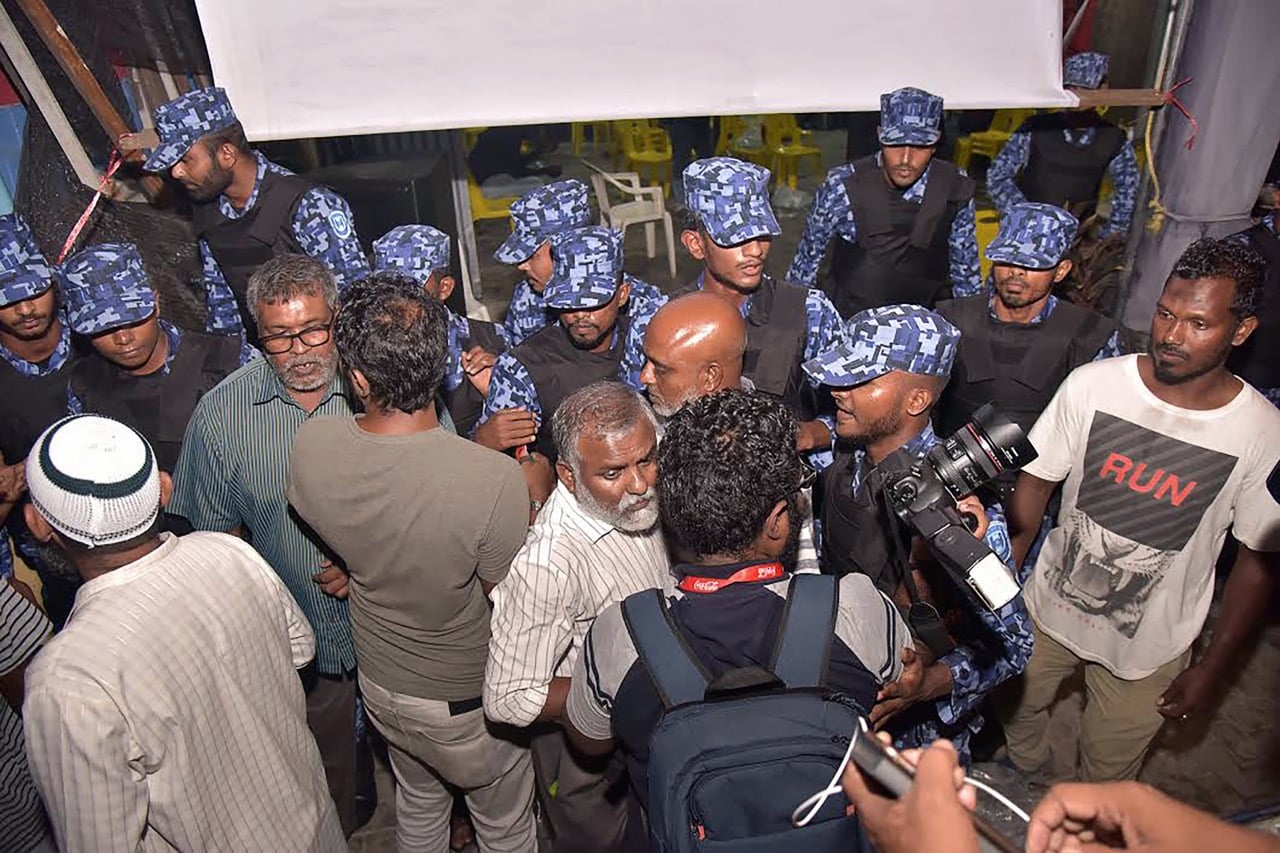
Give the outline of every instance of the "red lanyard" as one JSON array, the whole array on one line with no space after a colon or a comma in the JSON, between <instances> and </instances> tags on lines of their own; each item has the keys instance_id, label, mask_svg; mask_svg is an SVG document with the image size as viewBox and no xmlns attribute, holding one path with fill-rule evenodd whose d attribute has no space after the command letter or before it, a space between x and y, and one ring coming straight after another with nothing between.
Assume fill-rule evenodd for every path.
<instances>
[{"instance_id":1,"label":"red lanyard","mask_svg":"<svg viewBox=\"0 0 1280 853\"><path fill-rule=\"evenodd\" d=\"M733 584L770 581L783 577L786 573L781 563L773 562L749 566L739 570L727 578L710 578L687 575L678 583L679 588L686 592L707 594L716 592L725 587Z\"/></svg>"}]
</instances>

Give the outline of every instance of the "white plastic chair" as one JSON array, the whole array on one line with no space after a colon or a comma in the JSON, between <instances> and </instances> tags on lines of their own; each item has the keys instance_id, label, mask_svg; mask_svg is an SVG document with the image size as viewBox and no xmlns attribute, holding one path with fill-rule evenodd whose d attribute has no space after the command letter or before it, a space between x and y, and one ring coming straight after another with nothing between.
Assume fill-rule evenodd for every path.
<instances>
[{"instance_id":1,"label":"white plastic chair","mask_svg":"<svg viewBox=\"0 0 1280 853\"><path fill-rule=\"evenodd\" d=\"M594 171L590 177L601 215L601 224L621 232L625 243L626 228L631 225L643 224L645 228L647 257L656 258L656 226L659 221L663 224L671 278L676 278L676 257L672 219L665 206L662 186L641 186L638 172L606 172L588 161L582 161ZM629 201L613 204L608 196L610 187Z\"/></svg>"}]
</instances>

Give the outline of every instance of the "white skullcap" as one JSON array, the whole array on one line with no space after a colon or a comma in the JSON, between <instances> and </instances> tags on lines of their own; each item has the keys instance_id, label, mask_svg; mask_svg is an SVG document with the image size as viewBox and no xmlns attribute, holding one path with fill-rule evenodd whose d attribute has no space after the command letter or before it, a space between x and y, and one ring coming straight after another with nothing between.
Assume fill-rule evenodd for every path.
<instances>
[{"instance_id":1,"label":"white skullcap","mask_svg":"<svg viewBox=\"0 0 1280 853\"><path fill-rule=\"evenodd\" d=\"M160 512L160 486L158 469L152 448L137 431L117 421L96 415L77 415L61 419L42 434L26 459L26 478L31 501L42 517L60 534L90 547L126 542L149 530Z\"/></svg>"}]
</instances>

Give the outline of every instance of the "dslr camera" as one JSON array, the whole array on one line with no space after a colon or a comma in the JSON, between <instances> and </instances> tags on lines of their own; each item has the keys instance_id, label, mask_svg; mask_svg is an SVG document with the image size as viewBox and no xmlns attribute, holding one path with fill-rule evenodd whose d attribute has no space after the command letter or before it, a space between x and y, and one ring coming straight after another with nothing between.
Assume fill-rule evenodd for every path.
<instances>
[{"instance_id":1,"label":"dslr camera","mask_svg":"<svg viewBox=\"0 0 1280 853\"><path fill-rule=\"evenodd\" d=\"M954 504L1004 472L1017 470L1038 456L1020 427L988 404L975 411L968 423L928 451L923 459L916 460L902 448L882 460L877 468L889 505L897 516L913 528L948 572L969 586L988 608L996 611L1014 598L1021 589L1006 565L980 540L972 535L977 519L970 523Z\"/></svg>"}]
</instances>

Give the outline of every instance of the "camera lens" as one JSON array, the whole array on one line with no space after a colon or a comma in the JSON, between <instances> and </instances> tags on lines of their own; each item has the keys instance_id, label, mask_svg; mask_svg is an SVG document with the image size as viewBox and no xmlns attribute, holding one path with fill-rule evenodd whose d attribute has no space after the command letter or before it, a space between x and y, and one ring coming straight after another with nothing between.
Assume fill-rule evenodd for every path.
<instances>
[{"instance_id":1,"label":"camera lens","mask_svg":"<svg viewBox=\"0 0 1280 853\"><path fill-rule=\"evenodd\" d=\"M971 420L929 452L928 459L947 491L958 500L1008 470L1016 470L1036 458L1036 452L1018 425L998 412L992 404L986 404L974 413Z\"/></svg>"}]
</instances>

